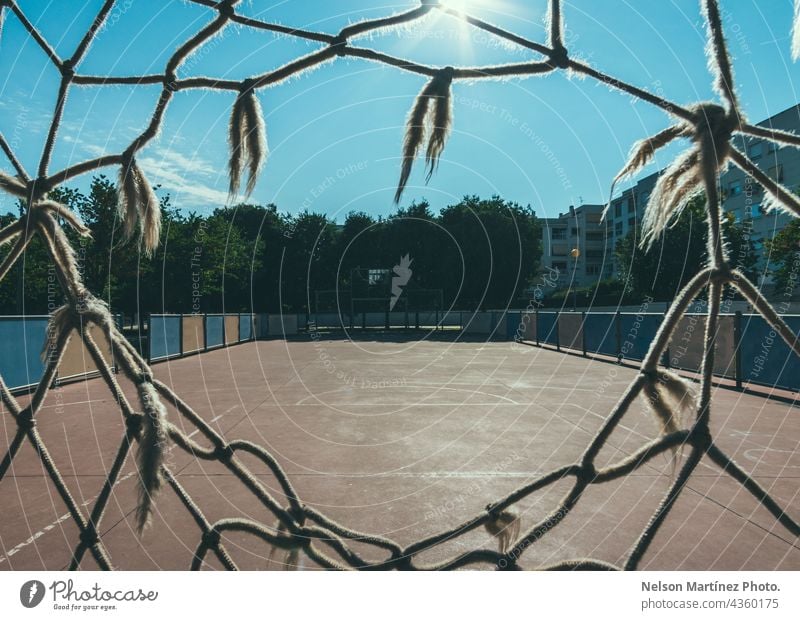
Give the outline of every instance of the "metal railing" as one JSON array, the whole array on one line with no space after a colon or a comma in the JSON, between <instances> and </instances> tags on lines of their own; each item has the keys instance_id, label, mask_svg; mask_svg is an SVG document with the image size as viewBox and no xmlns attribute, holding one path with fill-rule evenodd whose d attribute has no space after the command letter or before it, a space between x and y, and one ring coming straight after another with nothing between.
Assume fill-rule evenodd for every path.
<instances>
[{"instance_id":1,"label":"metal railing","mask_svg":"<svg viewBox=\"0 0 800 620\"><path fill-rule=\"evenodd\" d=\"M619 360L643 361L664 316L660 313L548 312L535 310L527 312L507 312L507 337L515 341L578 351L585 355L597 354L615 357ZM737 313L721 314L717 329L714 376L735 380L737 387L752 384L797 391L800 387L800 361L761 315ZM662 366L695 372L701 369L707 314L686 313L679 322L672 339L661 360ZM783 320L797 333L800 328L800 315L782 315Z\"/></svg>"}]
</instances>

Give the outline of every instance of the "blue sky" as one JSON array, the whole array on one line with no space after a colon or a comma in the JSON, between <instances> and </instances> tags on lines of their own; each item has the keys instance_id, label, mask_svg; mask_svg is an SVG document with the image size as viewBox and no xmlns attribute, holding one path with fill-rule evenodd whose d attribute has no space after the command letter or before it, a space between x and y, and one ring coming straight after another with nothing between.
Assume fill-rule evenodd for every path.
<instances>
[{"instance_id":1,"label":"blue sky","mask_svg":"<svg viewBox=\"0 0 800 620\"><path fill-rule=\"evenodd\" d=\"M572 204L602 202L632 143L667 126L669 118L661 111L590 80L559 74L501 81L456 82L453 88L454 126L437 172L426 187L422 160L415 168L402 204L426 197L437 210L467 194L496 195L532 206L541 217L555 216ZM266 120L270 155L251 200L294 213L306 208L342 220L347 211L358 210L385 216L392 213L405 118L425 78L363 60L344 58L258 93ZM566 42L572 54L607 72L682 104L713 98L704 55L705 31L697 0L565 0ZM234 93L196 90L178 93L169 107L161 134L137 156L151 181L160 184L180 208L205 213L226 199L227 124ZM792 0L722 0L723 17L744 110L749 119L757 122L800 101L800 68L789 59ZM160 73L175 48L216 15L213 10L178 0L119 0L108 22L77 71L101 76ZM58 74L13 16L7 14L0 44L0 128L30 172L36 169L58 87ZM148 124L160 87L72 87L50 171L105 153L118 153ZM436 13L421 23L359 39L356 44L421 62L469 66L539 59L535 55ZM179 76L208 75L239 80L279 66L318 47L312 43L230 25L180 67ZM249 0L239 6L242 13L283 24L333 33L349 23L414 7L417 2L352 0ZM19 5L63 57L69 56L103 0L18 0ZM472 14L544 43L546 0L461 0ZM646 174L666 165L681 145L662 152ZM14 207L11 198L0 196L0 211ZM86 189L89 175L70 184ZM11 169L1 153L0 168ZM116 168L101 171L114 178Z\"/></svg>"}]
</instances>

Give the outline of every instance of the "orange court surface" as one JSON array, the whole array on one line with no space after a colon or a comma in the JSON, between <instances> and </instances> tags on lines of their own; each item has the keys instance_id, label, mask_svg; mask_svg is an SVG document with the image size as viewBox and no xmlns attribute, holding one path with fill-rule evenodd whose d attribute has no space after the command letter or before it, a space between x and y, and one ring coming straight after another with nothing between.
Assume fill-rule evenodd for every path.
<instances>
[{"instance_id":1,"label":"orange court surface","mask_svg":"<svg viewBox=\"0 0 800 620\"><path fill-rule=\"evenodd\" d=\"M350 339L330 336L252 342L154 365L153 372L228 440L245 439L267 448L285 469L302 502L352 529L389 538L404 545L455 526L535 477L577 461L636 372L635 368L521 344L442 337L424 339L378 334ZM648 570L800 570L800 543L740 485L705 457L675 504L639 567ZM674 479L675 464L667 451L617 481L589 485L570 514L527 549L518 564L533 569L566 559L589 557L621 565ZM715 442L792 514L799 513L800 421L791 398L773 398L714 384L711 429ZM78 504L88 514L113 461L126 427L114 398L100 378L54 388L37 416L37 428ZM0 485L0 570L66 569L78 542L78 530L27 439ZM139 537L134 528L138 486L135 459L129 457L98 530L115 569L189 569L201 535L197 525L168 485L157 495L152 525ZM167 464L209 521L242 516L273 528L276 518L219 462L201 460L171 444ZM282 569L288 561L301 571L320 568L301 552L293 556L245 534L224 534L225 548L242 569ZM657 436L657 424L643 403L636 402L599 454L596 467L618 462ZM565 479L529 495L516 505L523 531L552 512L572 484ZM432 562L476 548L497 549L496 540L482 527L424 551L419 559ZM283 499L280 485L260 460L236 453L276 499ZM17 427L7 411L1 410L0 453L5 453ZM200 444L204 438L168 402L169 420ZM219 570L221 563L209 552L202 568ZM85 553L80 568L97 569L92 555ZM364 557L375 561L380 550L363 546ZM122 387L135 403L135 389L123 381Z\"/></svg>"}]
</instances>

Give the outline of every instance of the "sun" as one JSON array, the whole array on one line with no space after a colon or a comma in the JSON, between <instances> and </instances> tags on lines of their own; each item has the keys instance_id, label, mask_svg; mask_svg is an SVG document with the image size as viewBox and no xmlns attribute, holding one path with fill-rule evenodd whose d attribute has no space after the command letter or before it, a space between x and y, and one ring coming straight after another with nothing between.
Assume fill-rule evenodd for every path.
<instances>
[{"instance_id":1,"label":"sun","mask_svg":"<svg viewBox=\"0 0 800 620\"><path fill-rule=\"evenodd\" d=\"M466 11L469 7L470 0L439 0L440 4L445 7L459 11Z\"/></svg>"},{"instance_id":2,"label":"sun","mask_svg":"<svg viewBox=\"0 0 800 620\"><path fill-rule=\"evenodd\" d=\"M460 12L467 12L470 7L470 4L475 4L470 0L440 0L440 4L445 8Z\"/></svg>"}]
</instances>

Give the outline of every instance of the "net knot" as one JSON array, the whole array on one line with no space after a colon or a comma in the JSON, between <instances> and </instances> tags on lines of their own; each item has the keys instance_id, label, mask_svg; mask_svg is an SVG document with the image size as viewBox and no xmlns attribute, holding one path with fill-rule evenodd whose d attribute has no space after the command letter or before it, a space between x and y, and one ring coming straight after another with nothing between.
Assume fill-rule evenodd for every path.
<instances>
[{"instance_id":1,"label":"net knot","mask_svg":"<svg viewBox=\"0 0 800 620\"><path fill-rule=\"evenodd\" d=\"M231 0L222 0L217 6L218 13L227 19L230 19L235 16L235 9L233 4Z\"/></svg>"},{"instance_id":2,"label":"net knot","mask_svg":"<svg viewBox=\"0 0 800 620\"><path fill-rule=\"evenodd\" d=\"M256 88L258 81L254 78L247 78L241 82L240 87L240 93L245 94L252 92Z\"/></svg>"},{"instance_id":3,"label":"net knot","mask_svg":"<svg viewBox=\"0 0 800 620\"><path fill-rule=\"evenodd\" d=\"M438 76L442 79L449 83L453 80L455 73L455 68L452 66L445 66L438 71Z\"/></svg>"},{"instance_id":4,"label":"net knot","mask_svg":"<svg viewBox=\"0 0 800 620\"><path fill-rule=\"evenodd\" d=\"M216 447L214 451L214 457L224 463L229 462L233 458L234 454L234 449L228 444L224 444Z\"/></svg>"},{"instance_id":5,"label":"net knot","mask_svg":"<svg viewBox=\"0 0 800 620\"><path fill-rule=\"evenodd\" d=\"M202 536L202 540L204 545L209 548L216 548L219 544L221 540L221 535L219 531L213 528L209 530L204 532Z\"/></svg>"},{"instance_id":6,"label":"net knot","mask_svg":"<svg viewBox=\"0 0 800 620\"><path fill-rule=\"evenodd\" d=\"M143 416L140 414L132 414L125 419L125 423L129 433L133 436L138 436L141 430L143 421Z\"/></svg>"},{"instance_id":7,"label":"net knot","mask_svg":"<svg viewBox=\"0 0 800 620\"><path fill-rule=\"evenodd\" d=\"M713 441L710 430L707 423L699 423L694 425L689 434L689 442L694 446L706 450L712 445Z\"/></svg>"},{"instance_id":8,"label":"net knot","mask_svg":"<svg viewBox=\"0 0 800 620\"><path fill-rule=\"evenodd\" d=\"M288 513L297 524L302 527L305 523L306 517L303 506L289 506Z\"/></svg>"},{"instance_id":9,"label":"net knot","mask_svg":"<svg viewBox=\"0 0 800 620\"><path fill-rule=\"evenodd\" d=\"M32 430L36 425L36 421L34 417L33 411L29 408L24 410L17 416L16 421L19 428L25 431Z\"/></svg>"},{"instance_id":10,"label":"net knot","mask_svg":"<svg viewBox=\"0 0 800 620\"><path fill-rule=\"evenodd\" d=\"M708 138L714 146L715 150L719 152L728 148L733 133L740 126L740 120L736 113L727 111L724 107L714 103L700 103L690 107L693 117L694 139Z\"/></svg>"},{"instance_id":11,"label":"net knot","mask_svg":"<svg viewBox=\"0 0 800 620\"><path fill-rule=\"evenodd\" d=\"M339 57L344 56L348 42L347 38L341 35L337 35L331 40L330 44L330 48L334 50Z\"/></svg>"},{"instance_id":12,"label":"net knot","mask_svg":"<svg viewBox=\"0 0 800 620\"><path fill-rule=\"evenodd\" d=\"M297 548L308 549L317 535L317 533L314 528L300 527L293 532L287 532L286 538L291 541L291 546Z\"/></svg>"},{"instance_id":13,"label":"net knot","mask_svg":"<svg viewBox=\"0 0 800 620\"><path fill-rule=\"evenodd\" d=\"M167 71L164 76L164 86L168 91L173 93L177 91L177 83L178 79L177 74L173 71Z\"/></svg>"},{"instance_id":14,"label":"net knot","mask_svg":"<svg viewBox=\"0 0 800 620\"><path fill-rule=\"evenodd\" d=\"M154 378L152 372L148 369L144 370L140 370L136 377L134 382L138 385L141 385L147 383L153 383Z\"/></svg>"},{"instance_id":15,"label":"net knot","mask_svg":"<svg viewBox=\"0 0 800 620\"><path fill-rule=\"evenodd\" d=\"M31 203L31 204L40 200L48 190L48 182L46 177L41 176L29 181L26 186L26 190Z\"/></svg>"},{"instance_id":16,"label":"net knot","mask_svg":"<svg viewBox=\"0 0 800 620\"><path fill-rule=\"evenodd\" d=\"M590 463L585 463L580 466L575 473L578 480L583 483L588 485L592 483L596 479L597 475L597 471L593 463L589 462Z\"/></svg>"},{"instance_id":17,"label":"net knot","mask_svg":"<svg viewBox=\"0 0 800 620\"><path fill-rule=\"evenodd\" d=\"M129 148L122 152L121 156L121 165L125 170L127 175L135 164L135 154L136 152L134 144L129 147Z\"/></svg>"},{"instance_id":18,"label":"net knot","mask_svg":"<svg viewBox=\"0 0 800 620\"><path fill-rule=\"evenodd\" d=\"M96 530L94 525L90 525L88 526L80 532L79 537L80 542L86 547L92 547L99 542L99 537Z\"/></svg>"},{"instance_id":19,"label":"net knot","mask_svg":"<svg viewBox=\"0 0 800 620\"><path fill-rule=\"evenodd\" d=\"M729 265L726 263L712 270L710 277L711 281L717 284L723 284L730 281L734 279L733 274L731 270Z\"/></svg>"},{"instance_id":20,"label":"net knot","mask_svg":"<svg viewBox=\"0 0 800 620\"><path fill-rule=\"evenodd\" d=\"M67 59L62 62L60 66L60 70L62 77L68 80L72 80L75 74L75 70L73 61L71 59Z\"/></svg>"},{"instance_id":21,"label":"net knot","mask_svg":"<svg viewBox=\"0 0 800 620\"><path fill-rule=\"evenodd\" d=\"M569 64L569 58L567 49L562 44L553 48L549 55L549 60L550 64L557 68L564 69L568 68Z\"/></svg>"}]
</instances>

